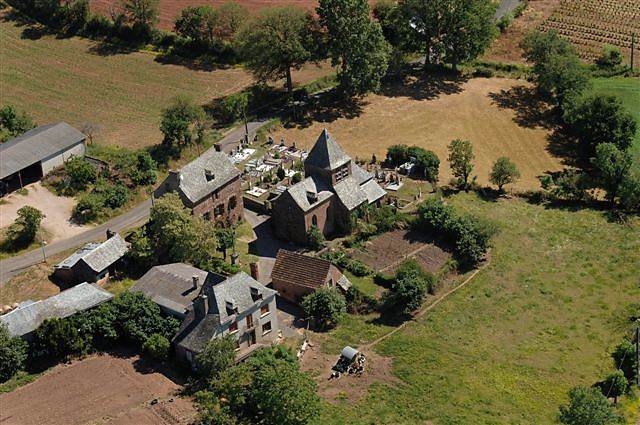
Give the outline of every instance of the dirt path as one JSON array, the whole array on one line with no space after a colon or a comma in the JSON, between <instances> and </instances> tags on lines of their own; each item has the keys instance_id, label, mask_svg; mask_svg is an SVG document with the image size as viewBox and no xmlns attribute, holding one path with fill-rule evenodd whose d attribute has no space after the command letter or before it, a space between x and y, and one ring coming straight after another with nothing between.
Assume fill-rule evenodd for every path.
<instances>
[{"instance_id":1,"label":"dirt path","mask_svg":"<svg viewBox=\"0 0 640 425\"><path fill-rule=\"evenodd\" d=\"M74 236L83 232L92 227L75 224L70 221L71 214L76 202L74 198L70 197L60 197L53 194L38 181L25 187L29 191L25 196L15 192L8 195L3 198L6 203L0 204L0 227L4 228L12 224L17 217L17 211L22 207L28 205L38 209L44 213L45 217L42 222L42 228L50 235L49 242L54 242Z\"/></svg>"}]
</instances>

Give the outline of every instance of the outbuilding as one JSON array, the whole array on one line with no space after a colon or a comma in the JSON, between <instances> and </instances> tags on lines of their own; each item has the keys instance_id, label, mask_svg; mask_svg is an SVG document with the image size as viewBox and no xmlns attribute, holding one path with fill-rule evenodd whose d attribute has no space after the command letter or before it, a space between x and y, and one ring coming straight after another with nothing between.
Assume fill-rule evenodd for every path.
<instances>
[{"instance_id":1,"label":"outbuilding","mask_svg":"<svg viewBox=\"0 0 640 425\"><path fill-rule=\"evenodd\" d=\"M85 143L86 139L85 135L65 122L54 123L37 127L23 134L0 145L0 194L4 195L21 188L28 184L39 180L55 168L60 166L73 156L84 156L86 147Z\"/></svg>"}]
</instances>

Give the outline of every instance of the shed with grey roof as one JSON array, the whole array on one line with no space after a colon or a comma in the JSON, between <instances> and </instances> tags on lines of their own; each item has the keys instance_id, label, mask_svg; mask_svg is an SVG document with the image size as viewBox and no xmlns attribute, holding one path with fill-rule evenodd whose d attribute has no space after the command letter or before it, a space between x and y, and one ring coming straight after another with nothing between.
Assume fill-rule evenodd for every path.
<instances>
[{"instance_id":1,"label":"shed with grey roof","mask_svg":"<svg viewBox=\"0 0 640 425\"><path fill-rule=\"evenodd\" d=\"M82 311L90 309L113 298L112 294L96 285L85 282L75 286L47 299L34 302L21 306L1 316L0 321L6 325L11 335L16 336L21 336L28 339L32 334L46 319L65 318Z\"/></svg>"},{"instance_id":2,"label":"shed with grey roof","mask_svg":"<svg viewBox=\"0 0 640 425\"><path fill-rule=\"evenodd\" d=\"M84 246L62 261L54 266L54 275L66 283L89 282L96 282L108 278L110 270L114 264L124 256L129 248L128 243L117 233L113 234L107 231L108 239L101 243L89 243Z\"/></svg>"},{"instance_id":3,"label":"shed with grey roof","mask_svg":"<svg viewBox=\"0 0 640 425\"><path fill-rule=\"evenodd\" d=\"M22 187L27 184L38 180L57 167L62 165L73 156L83 156L85 152L85 144L86 136L65 122L61 122L53 124L43 125L28 131L20 136L0 145L0 177L1 181L0 192L4 194Z\"/></svg>"}]
</instances>

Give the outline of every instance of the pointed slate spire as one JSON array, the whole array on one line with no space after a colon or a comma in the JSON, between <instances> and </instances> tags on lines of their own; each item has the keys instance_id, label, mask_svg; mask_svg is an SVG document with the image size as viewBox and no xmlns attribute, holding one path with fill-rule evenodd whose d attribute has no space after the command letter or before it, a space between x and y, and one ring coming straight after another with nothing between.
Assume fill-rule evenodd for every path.
<instances>
[{"instance_id":1,"label":"pointed slate spire","mask_svg":"<svg viewBox=\"0 0 640 425\"><path fill-rule=\"evenodd\" d=\"M305 165L311 165L319 168L333 170L350 161L351 159L342 149L325 128L320 135L305 161Z\"/></svg>"}]
</instances>

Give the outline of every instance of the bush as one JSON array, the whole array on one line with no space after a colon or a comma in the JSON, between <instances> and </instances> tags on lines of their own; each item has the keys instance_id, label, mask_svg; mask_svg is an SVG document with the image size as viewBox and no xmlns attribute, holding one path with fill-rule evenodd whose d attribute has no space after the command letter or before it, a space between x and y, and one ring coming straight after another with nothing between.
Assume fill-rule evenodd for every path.
<instances>
[{"instance_id":1,"label":"bush","mask_svg":"<svg viewBox=\"0 0 640 425\"><path fill-rule=\"evenodd\" d=\"M7 232L7 239L11 244L13 248L18 248L27 246L34 241L41 222L45 216L42 212L35 208L27 205L20 208L17 212L18 217L15 221L9 228Z\"/></svg>"},{"instance_id":2,"label":"bush","mask_svg":"<svg viewBox=\"0 0 640 425\"><path fill-rule=\"evenodd\" d=\"M142 345L142 349L144 353L148 355L152 359L158 361L163 361L167 359L169 354L170 344L169 340L165 336L155 333L149 336Z\"/></svg>"},{"instance_id":3,"label":"bush","mask_svg":"<svg viewBox=\"0 0 640 425\"><path fill-rule=\"evenodd\" d=\"M601 54L596 60L596 64L601 68L614 68L621 65L623 60L623 56L619 48L608 44L603 45L603 50Z\"/></svg>"},{"instance_id":4,"label":"bush","mask_svg":"<svg viewBox=\"0 0 640 425\"><path fill-rule=\"evenodd\" d=\"M105 205L104 199L101 195L93 193L88 193L80 198L80 199L73 209L72 215L75 220L81 223L89 222L95 220L103 212Z\"/></svg>"},{"instance_id":5,"label":"bush","mask_svg":"<svg viewBox=\"0 0 640 425\"><path fill-rule=\"evenodd\" d=\"M207 343L203 349L196 357L197 370L199 375L207 380L214 379L223 371L234 364L235 356L236 341L233 336L227 335L221 338L215 338Z\"/></svg>"},{"instance_id":6,"label":"bush","mask_svg":"<svg viewBox=\"0 0 640 425\"><path fill-rule=\"evenodd\" d=\"M291 182L292 186L294 184L296 184L302 181L302 175L300 172L296 172L292 177Z\"/></svg>"},{"instance_id":7,"label":"bush","mask_svg":"<svg viewBox=\"0 0 640 425\"><path fill-rule=\"evenodd\" d=\"M136 156L136 161L134 166L130 167L129 172L129 176L135 185L151 185L156 183L157 177L156 173L157 165L149 153L145 151L139 151Z\"/></svg>"},{"instance_id":8,"label":"bush","mask_svg":"<svg viewBox=\"0 0 640 425\"><path fill-rule=\"evenodd\" d=\"M86 324L82 316L76 317L72 317L61 319L57 318L45 320L35 332L31 354L34 361L47 362L65 360L71 357L86 354L93 350L92 339L92 335L87 332L87 327L82 325Z\"/></svg>"},{"instance_id":9,"label":"bush","mask_svg":"<svg viewBox=\"0 0 640 425\"><path fill-rule=\"evenodd\" d=\"M317 251L323 248L325 243L325 239L324 236L317 226L312 225L307 234L307 246L313 250Z\"/></svg>"},{"instance_id":10,"label":"bush","mask_svg":"<svg viewBox=\"0 0 640 425\"><path fill-rule=\"evenodd\" d=\"M592 180L588 174L577 170L565 170L561 172L545 175L540 178L542 186L553 198L571 201L587 201L590 197L588 190L592 187Z\"/></svg>"},{"instance_id":11,"label":"bush","mask_svg":"<svg viewBox=\"0 0 640 425\"><path fill-rule=\"evenodd\" d=\"M365 294L357 288L355 286L351 286L347 291L345 295L345 299L347 304L347 309L349 313L356 314L365 314L373 311L377 306L377 301L375 298Z\"/></svg>"},{"instance_id":12,"label":"bush","mask_svg":"<svg viewBox=\"0 0 640 425\"><path fill-rule=\"evenodd\" d=\"M624 421L620 416L615 413L613 407L597 388L589 388L582 386L573 387L569 392L569 404L560 406L559 422L568 425L611 425L618 424L622 425Z\"/></svg>"},{"instance_id":13,"label":"bush","mask_svg":"<svg viewBox=\"0 0 640 425\"><path fill-rule=\"evenodd\" d=\"M121 183L113 184L105 180L99 180L96 184L91 194L101 198L104 206L111 208L118 208L126 204L130 198L130 190Z\"/></svg>"},{"instance_id":14,"label":"bush","mask_svg":"<svg viewBox=\"0 0 640 425\"><path fill-rule=\"evenodd\" d=\"M85 190L88 185L95 182L98 176L95 167L85 159L78 157L74 157L65 163L65 169L66 173L69 178L69 186L76 191Z\"/></svg>"},{"instance_id":15,"label":"bush","mask_svg":"<svg viewBox=\"0 0 640 425\"><path fill-rule=\"evenodd\" d=\"M4 323L0 323L0 383L7 381L15 375L18 371L23 370L27 356L27 352L28 346L26 342L19 337L12 337Z\"/></svg>"},{"instance_id":16,"label":"bush","mask_svg":"<svg viewBox=\"0 0 640 425\"><path fill-rule=\"evenodd\" d=\"M385 307L388 309L394 309L402 314L410 314L421 307L423 301L428 291L433 291L435 279L432 275L425 273L415 260L407 260L397 269L395 277L395 281L385 295Z\"/></svg>"},{"instance_id":17,"label":"bush","mask_svg":"<svg viewBox=\"0 0 640 425\"><path fill-rule=\"evenodd\" d=\"M322 287L304 297L301 304L307 317L312 318L319 327L323 329L335 325L342 314L346 312L346 301L344 296L335 288Z\"/></svg>"}]
</instances>

